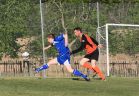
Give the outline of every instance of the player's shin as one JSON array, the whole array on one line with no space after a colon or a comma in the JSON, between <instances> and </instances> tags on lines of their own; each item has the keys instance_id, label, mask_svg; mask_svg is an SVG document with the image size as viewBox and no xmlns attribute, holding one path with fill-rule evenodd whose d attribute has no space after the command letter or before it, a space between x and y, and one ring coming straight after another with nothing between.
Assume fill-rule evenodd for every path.
<instances>
[{"instance_id":1,"label":"player's shin","mask_svg":"<svg viewBox=\"0 0 139 96\"><path fill-rule=\"evenodd\" d=\"M101 70L100 71L99 67L95 66L94 69L102 80L105 80L105 77Z\"/></svg>"},{"instance_id":2,"label":"player's shin","mask_svg":"<svg viewBox=\"0 0 139 96\"><path fill-rule=\"evenodd\" d=\"M40 67L35 69L36 72L39 72L45 69L48 69L49 66L46 64L45 64Z\"/></svg>"},{"instance_id":3,"label":"player's shin","mask_svg":"<svg viewBox=\"0 0 139 96\"><path fill-rule=\"evenodd\" d=\"M85 68L87 68L91 70L95 73L96 72L91 65L87 62L85 62L82 66Z\"/></svg>"}]
</instances>

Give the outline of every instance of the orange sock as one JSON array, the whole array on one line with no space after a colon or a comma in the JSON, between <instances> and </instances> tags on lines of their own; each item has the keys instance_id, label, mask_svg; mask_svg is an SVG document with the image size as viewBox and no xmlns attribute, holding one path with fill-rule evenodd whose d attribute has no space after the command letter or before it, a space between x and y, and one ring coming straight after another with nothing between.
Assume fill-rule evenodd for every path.
<instances>
[{"instance_id":1,"label":"orange sock","mask_svg":"<svg viewBox=\"0 0 139 96\"><path fill-rule=\"evenodd\" d=\"M102 80L105 80L105 76L104 75L99 68L100 67L95 66L93 69L95 70Z\"/></svg>"},{"instance_id":2,"label":"orange sock","mask_svg":"<svg viewBox=\"0 0 139 96\"><path fill-rule=\"evenodd\" d=\"M96 66L94 68L89 64L87 63L89 62L85 62L83 65L84 68L87 68L97 73L102 80L105 80L105 77L99 68Z\"/></svg>"},{"instance_id":3,"label":"orange sock","mask_svg":"<svg viewBox=\"0 0 139 96\"><path fill-rule=\"evenodd\" d=\"M95 72L96 72L91 65L87 62L86 61L83 65L84 68L87 68Z\"/></svg>"}]
</instances>

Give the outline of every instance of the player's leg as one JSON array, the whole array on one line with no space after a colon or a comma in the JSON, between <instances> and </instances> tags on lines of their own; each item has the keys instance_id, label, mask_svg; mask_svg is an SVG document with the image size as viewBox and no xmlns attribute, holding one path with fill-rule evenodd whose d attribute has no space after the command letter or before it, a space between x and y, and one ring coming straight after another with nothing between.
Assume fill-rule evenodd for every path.
<instances>
[{"instance_id":1,"label":"player's leg","mask_svg":"<svg viewBox=\"0 0 139 96\"><path fill-rule=\"evenodd\" d=\"M91 64L93 68L102 80L105 80L105 77L101 70L100 70L98 66L96 66L96 60L91 60Z\"/></svg>"},{"instance_id":2,"label":"player's leg","mask_svg":"<svg viewBox=\"0 0 139 96\"><path fill-rule=\"evenodd\" d=\"M64 65L68 71L69 72L75 75L75 76L79 76L83 78L87 81L89 81L91 80L87 77L88 76L83 74L83 73L76 69L73 69L69 63L69 61L67 59L64 63Z\"/></svg>"},{"instance_id":3,"label":"player's leg","mask_svg":"<svg viewBox=\"0 0 139 96\"><path fill-rule=\"evenodd\" d=\"M83 58L82 60L81 58L80 65L81 65L85 68L87 68L95 72L95 69L94 71L91 65L90 65L88 61L90 60L87 58Z\"/></svg>"},{"instance_id":4,"label":"player's leg","mask_svg":"<svg viewBox=\"0 0 139 96\"><path fill-rule=\"evenodd\" d=\"M46 64L45 64L40 67L35 69L36 72L39 72L43 70L48 69L50 65L57 64L57 58L51 60Z\"/></svg>"}]
</instances>

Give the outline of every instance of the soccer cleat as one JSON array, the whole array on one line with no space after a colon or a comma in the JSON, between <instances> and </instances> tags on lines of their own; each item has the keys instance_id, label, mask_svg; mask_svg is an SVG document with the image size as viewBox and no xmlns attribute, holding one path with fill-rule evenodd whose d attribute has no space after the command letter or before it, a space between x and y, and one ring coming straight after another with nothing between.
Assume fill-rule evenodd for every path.
<instances>
[{"instance_id":1,"label":"soccer cleat","mask_svg":"<svg viewBox=\"0 0 139 96\"><path fill-rule=\"evenodd\" d=\"M86 81L90 81L90 78L86 75L87 76L83 77Z\"/></svg>"},{"instance_id":2,"label":"soccer cleat","mask_svg":"<svg viewBox=\"0 0 139 96\"><path fill-rule=\"evenodd\" d=\"M33 65L32 68L34 71L36 67L36 65Z\"/></svg>"},{"instance_id":3,"label":"soccer cleat","mask_svg":"<svg viewBox=\"0 0 139 96\"><path fill-rule=\"evenodd\" d=\"M106 81L106 78L101 78L101 80Z\"/></svg>"},{"instance_id":4,"label":"soccer cleat","mask_svg":"<svg viewBox=\"0 0 139 96\"><path fill-rule=\"evenodd\" d=\"M35 64L33 67L32 67L35 72L35 73L39 73L39 68L36 68Z\"/></svg>"},{"instance_id":5,"label":"soccer cleat","mask_svg":"<svg viewBox=\"0 0 139 96\"><path fill-rule=\"evenodd\" d=\"M93 78L97 76L97 73L95 72L92 77L93 77Z\"/></svg>"}]
</instances>

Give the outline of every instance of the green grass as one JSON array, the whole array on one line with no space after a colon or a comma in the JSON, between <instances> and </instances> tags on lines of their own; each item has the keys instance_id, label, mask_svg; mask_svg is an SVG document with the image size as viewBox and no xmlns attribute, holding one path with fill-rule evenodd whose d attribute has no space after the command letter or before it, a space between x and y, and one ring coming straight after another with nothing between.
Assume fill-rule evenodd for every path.
<instances>
[{"instance_id":1,"label":"green grass","mask_svg":"<svg viewBox=\"0 0 139 96\"><path fill-rule=\"evenodd\" d=\"M139 96L139 78L116 78L112 77L114 78L109 78L105 81L95 80L92 79L90 82L82 81L67 79L54 79L50 78L42 79L30 78L32 79L26 78L0 78L0 96Z\"/></svg>"}]
</instances>

